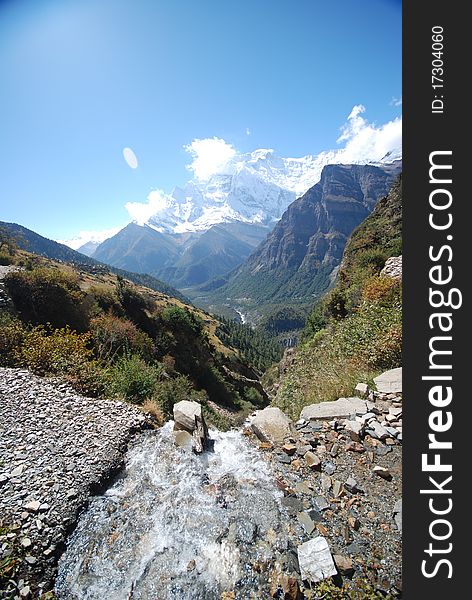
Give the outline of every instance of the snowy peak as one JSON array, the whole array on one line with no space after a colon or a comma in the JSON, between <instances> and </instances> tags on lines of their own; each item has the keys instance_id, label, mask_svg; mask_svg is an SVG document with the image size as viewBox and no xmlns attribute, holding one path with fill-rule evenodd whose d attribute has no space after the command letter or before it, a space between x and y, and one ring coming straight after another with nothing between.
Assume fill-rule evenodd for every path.
<instances>
[{"instance_id":1,"label":"snowy peak","mask_svg":"<svg viewBox=\"0 0 472 600\"><path fill-rule=\"evenodd\" d=\"M272 149L259 149L251 152L235 155L205 180L193 179L183 187L176 187L170 195L161 194L154 213L145 223L160 232L175 233L193 232L206 230L215 224L235 221L265 225L269 225L278 221L289 205L319 181L323 167L330 163L341 163L342 156L335 152L325 152L315 156L309 155L299 158L284 158L277 156ZM401 158L401 150L392 150L379 161L360 160L358 164L383 164L391 163Z\"/></svg>"}]
</instances>

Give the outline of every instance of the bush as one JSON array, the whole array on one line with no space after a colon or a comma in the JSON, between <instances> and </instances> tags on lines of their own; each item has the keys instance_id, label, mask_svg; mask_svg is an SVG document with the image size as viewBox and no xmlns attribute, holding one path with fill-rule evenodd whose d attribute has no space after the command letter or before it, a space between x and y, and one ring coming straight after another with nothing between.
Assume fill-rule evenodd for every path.
<instances>
[{"instance_id":1,"label":"bush","mask_svg":"<svg viewBox=\"0 0 472 600\"><path fill-rule=\"evenodd\" d=\"M244 389L244 399L251 403L254 406L262 407L265 403L264 399L261 393L257 389L252 387L249 387Z\"/></svg>"},{"instance_id":2,"label":"bush","mask_svg":"<svg viewBox=\"0 0 472 600\"><path fill-rule=\"evenodd\" d=\"M88 293L91 297L100 311L107 313L110 312L117 316L123 316L123 309L119 301L118 295L115 290L105 286L95 285L97 286L92 286L88 289Z\"/></svg>"},{"instance_id":3,"label":"bush","mask_svg":"<svg viewBox=\"0 0 472 600\"><path fill-rule=\"evenodd\" d=\"M324 301L324 310L327 317L331 317L335 319L340 319L345 318L348 313L347 304L347 299L345 294L341 289L336 289L330 292Z\"/></svg>"},{"instance_id":4,"label":"bush","mask_svg":"<svg viewBox=\"0 0 472 600\"><path fill-rule=\"evenodd\" d=\"M357 268L362 269L360 270L371 269L375 273L380 272L384 266L386 261L388 257L385 252L377 248L373 248L371 249L367 249L359 253L357 260Z\"/></svg>"},{"instance_id":5,"label":"bush","mask_svg":"<svg viewBox=\"0 0 472 600\"><path fill-rule=\"evenodd\" d=\"M17 354L22 345L26 335L27 335L27 331L21 322L7 314L2 314L0 318L0 366L9 367L13 367L17 365L18 361Z\"/></svg>"},{"instance_id":6,"label":"bush","mask_svg":"<svg viewBox=\"0 0 472 600\"><path fill-rule=\"evenodd\" d=\"M171 417L173 413L173 405L183 400L194 400L198 402L204 402L206 398L205 392L199 392L194 389L192 383L188 377L184 375L180 375L172 379L167 379L159 382L154 391L153 400L162 411L166 417Z\"/></svg>"},{"instance_id":7,"label":"bush","mask_svg":"<svg viewBox=\"0 0 472 600\"><path fill-rule=\"evenodd\" d=\"M326 325L327 320L321 302L315 306L310 314L307 319L303 333L302 340L305 340L315 335L319 331L323 329Z\"/></svg>"},{"instance_id":8,"label":"bush","mask_svg":"<svg viewBox=\"0 0 472 600\"><path fill-rule=\"evenodd\" d=\"M85 363L93 360L93 351L89 349L90 337L89 333L79 334L68 327L52 330L42 326L36 326L27 332L23 339L23 343L15 352L18 363L40 375L72 374Z\"/></svg>"},{"instance_id":9,"label":"bush","mask_svg":"<svg viewBox=\"0 0 472 600\"><path fill-rule=\"evenodd\" d=\"M0 251L0 265L5 266L12 265L14 262L14 258L10 255L9 254L2 251Z\"/></svg>"},{"instance_id":10,"label":"bush","mask_svg":"<svg viewBox=\"0 0 472 600\"><path fill-rule=\"evenodd\" d=\"M65 270L41 267L37 267L30 271L18 271L10 273L5 277L5 282L15 307L23 320L36 325L41 324L45 325L49 323L56 328L62 328L69 325L74 330L85 331L87 327L88 315L84 303L85 296L81 291L78 284L78 276Z\"/></svg>"},{"instance_id":11,"label":"bush","mask_svg":"<svg viewBox=\"0 0 472 600\"><path fill-rule=\"evenodd\" d=\"M162 379L164 372L163 366L159 364L151 365L147 364L140 356L131 354L121 357L114 366L109 369L107 390L111 395L119 397L133 403L141 404L146 400L152 398L156 390L158 383Z\"/></svg>"},{"instance_id":12,"label":"bush","mask_svg":"<svg viewBox=\"0 0 472 600\"><path fill-rule=\"evenodd\" d=\"M151 359L154 353L154 345L152 339L129 320L117 317L110 313L95 318L91 321L90 330L92 337L95 350L100 360L108 362L113 362L126 353L137 354L147 361Z\"/></svg>"},{"instance_id":13,"label":"bush","mask_svg":"<svg viewBox=\"0 0 472 600\"><path fill-rule=\"evenodd\" d=\"M185 308L183 308L174 305L166 307L162 313L162 318L167 325L171 328L174 333L183 334L187 333L199 337L203 335L203 320L193 312Z\"/></svg>"},{"instance_id":14,"label":"bush","mask_svg":"<svg viewBox=\"0 0 472 600\"><path fill-rule=\"evenodd\" d=\"M373 276L365 282L362 292L362 299L364 302L379 303L386 305L390 305L401 298L401 281L390 277L377 276Z\"/></svg>"}]
</instances>

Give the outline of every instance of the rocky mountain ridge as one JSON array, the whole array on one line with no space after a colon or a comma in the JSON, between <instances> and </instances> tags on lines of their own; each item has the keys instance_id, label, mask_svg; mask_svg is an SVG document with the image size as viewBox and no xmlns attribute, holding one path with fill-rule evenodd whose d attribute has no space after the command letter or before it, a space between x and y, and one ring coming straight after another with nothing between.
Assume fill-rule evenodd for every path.
<instances>
[{"instance_id":1,"label":"rocky mountain ridge","mask_svg":"<svg viewBox=\"0 0 472 600\"><path fill-rule=\"evenodd\" d=\"M224 301L250 308L266 303L291 300L312 302L326 290L332 281L341 260L346 243L350 234L370 213L379 198L385 197L401 170L401 163L395 162L387 166L357 165L329 165L324 167L320 181L301 197L292 203L269 235L243 264L218 285L202 289L200 300L210 304Z\"/></svg>"}]
</instances>

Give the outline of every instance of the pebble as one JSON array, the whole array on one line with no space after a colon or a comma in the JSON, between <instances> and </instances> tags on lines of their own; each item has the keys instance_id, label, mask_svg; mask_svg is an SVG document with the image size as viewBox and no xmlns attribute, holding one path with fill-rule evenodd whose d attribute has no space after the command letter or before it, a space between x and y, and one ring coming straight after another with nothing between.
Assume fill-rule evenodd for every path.
<instances>
[{"instance_id":1,"label":"pebble","mask_svg":"<svg viewBox=\"0 0 472 600\"><path fill-rule=\"evenodd\" d=\"M306 462L306 464L312 469L319 469L321 466L321 460L317 455L310 451L303 456Z\"/></svg>"},{"instance_id":2,"label":"pebble","mask_svg":"<svg viewBox=\"0 0 472 600\"><path fill-rule=\"evenodd\" d=\"M383 467L379 466L375 466L373 469L373 473L374 473L382 478L387 480L391 480L392 476L388 468Z\"/></svg>"}]
</instances>

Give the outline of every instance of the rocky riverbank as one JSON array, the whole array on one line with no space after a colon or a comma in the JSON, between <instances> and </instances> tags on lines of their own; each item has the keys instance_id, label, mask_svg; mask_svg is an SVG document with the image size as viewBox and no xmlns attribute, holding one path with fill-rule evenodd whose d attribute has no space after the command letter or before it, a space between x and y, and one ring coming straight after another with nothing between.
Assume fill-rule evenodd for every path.
<instances>
[{"instance_id":1,"label":"rocky riverbank","mask_svg":"<svg viewBox=\"0 0 472 600\"><path fill-rule=\"evenodd\" d=\"M337 583L359 591L359 585L368 585L368 592L392 598L401 598L401 470L402 414L401 369L395 369L376 379L377 391L372 391L363 383L355 389L357 396L305 407L299 421L293 422L277 408L270 407L257 412L243 432L269 464L273 479L281 492L285 527L283 543L285 549L265 564L252 565L263 580L266 597L294 600L316 598L309 582L317 582L317 572L329 582L334 572ZM64 383L36 377L23 369L0 369L0 558L2 562L2 589L0 598L36 598L51 588L66 538L76 524L79 512L91 496L104 489L121 466L131 436L151 425L142 411L126 403L80 397ZM237 592L230 592L229 598L238 598Z\"/></svg>"},{"instance_id":2,"label":"rocky riverbank","mask_svg":"<svg viewBox=\"0 0 472 600\"><path fill-rule=\"evenodd\" d=\"M25 370L0 368L0 557L3 572L0 598L19 598L38 597L42 591L50 589L54 577L58 557L62 551L68 533L75 523L79 512L91 494L98 491L120 467L129 441L135 432L150 426L142 410L122 402L81 397L65 384L37 377Z\"/></svg>"},{"instance_id":3,"label":"rocky riverbank","mask_svg":"<svg viewBox=\"0 0 472 600\"><path fill-rule=\"evenodd\" d=\"M305 587L304 576L308 572L319 573L322 553L303 555L314 539L328 542L327 556L333 561L338 573L337 583L352 589L367 585L378 597L399 598L402 593L402 404L401 368L384 373L376 382L378 391L370 391L364 383L355 388L360 397L346 398L305 407L298 423L292 423L277 407L261 410L246 430L246 434L265 454L276 474L278 487L284 492L283 503L287 511L296 543L291 563L282 565L271 574L272 597L292 600L314 597L310 587Z\"/></svg>"}]
</instances>

